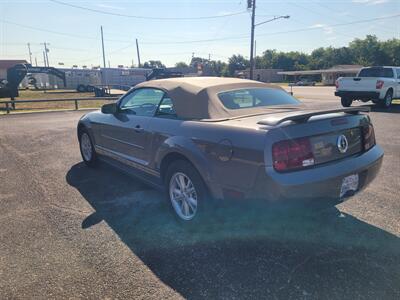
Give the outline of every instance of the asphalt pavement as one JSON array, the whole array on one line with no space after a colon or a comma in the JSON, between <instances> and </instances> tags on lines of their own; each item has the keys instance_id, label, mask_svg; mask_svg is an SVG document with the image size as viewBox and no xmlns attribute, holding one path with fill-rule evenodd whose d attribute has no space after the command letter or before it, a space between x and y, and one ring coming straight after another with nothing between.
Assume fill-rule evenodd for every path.
<instances>
[{"instance_id":1,"label":"asphalt pavement","mask_svg":"<svg viewBox=\"0 0 400 300\"><path fill-rule=\"evenodd\" d=\"M400 299L400 104L388 110L372 107L371 117L375 125L377 141L385 151L383 166L378 177L366 190L332 209L320 212L269 206L262 203L236 203L231 206L221 205L207 222L186 228L176 221L170 211L168 204L160 193L138 181L102 164L97 169L89 169L81 161L75 127L83 111L57 112L12 115L0 117L0 299L86 298L95 299L166 299L170 298L211 299ZM295 94L308 105L323 108L340 107L339 100L331 95L328 89L317 87L295 88Z\"/></svg>"}]
</instances>

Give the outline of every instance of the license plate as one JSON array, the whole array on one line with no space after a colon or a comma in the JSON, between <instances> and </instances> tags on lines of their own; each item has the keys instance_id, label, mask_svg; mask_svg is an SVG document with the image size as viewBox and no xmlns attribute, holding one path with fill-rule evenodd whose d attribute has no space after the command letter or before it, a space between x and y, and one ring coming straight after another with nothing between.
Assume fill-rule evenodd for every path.
<instances>
[{"instance_id":1,"label":"license plate","mask_svg":"<svg viewBox=\"0 0 400 300\"><path fill-rule=\"evenodd\" d=\"M359 175L357 174L353 174L343 178L340 191L340 198L342 198L347 192L351 191L356 192L358 188L359 182Z\"/></svg>"}]
</instances>

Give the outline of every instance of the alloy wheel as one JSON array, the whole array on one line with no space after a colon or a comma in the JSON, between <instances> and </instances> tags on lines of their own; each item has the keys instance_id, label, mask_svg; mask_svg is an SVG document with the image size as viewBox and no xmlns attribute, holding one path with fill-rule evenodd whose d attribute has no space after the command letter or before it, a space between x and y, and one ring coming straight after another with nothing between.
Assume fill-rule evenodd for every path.
<instances>
[{"instance_id":1,"label":"alloy wheel","mask_svg":"<svg viewBox=\"0 0 400 300\"><path fill-rule=\"evenodd\" d=\"M178 216L182 219L186 221L193 219L196 215L198 202L198 196L194 185L190 178L185 174L181 172L176 172L178 173L174 173L170 180L169 187L169 193L171 202L174 209Z\"/></svg>"},{"instance_id":2,"label":"alloy wheel","mask_svg":"<svg viewBox=\"0 0 400 300\"><path fill-rule=\"evenodd\" d=\"M90 161L92 157L93 153L92 153L93 151L91 143L90 138L86 132L84 132L81 136L81 144L80 142L83 157L86 161Z\"/></svg>"}]
</instances>

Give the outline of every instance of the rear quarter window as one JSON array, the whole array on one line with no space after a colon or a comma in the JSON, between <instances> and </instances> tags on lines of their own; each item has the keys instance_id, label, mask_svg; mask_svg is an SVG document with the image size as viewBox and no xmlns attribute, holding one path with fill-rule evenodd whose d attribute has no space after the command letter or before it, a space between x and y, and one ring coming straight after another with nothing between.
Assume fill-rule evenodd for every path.
<instances>
[{"instance_id":1,"label":"rear quarter window","mask_svg":"<svg viewBox=\"0 0 400 300\"><path fill-rule=\"evenodd\" d=\"M298 105L300 102L296 99L283 90L270 88L250 88L248 89L240 89L223 92L220 92L218 95L219 99L226 108L231 109L236 109L249 108L270 106L277 105Z\"/></svg>"}]
</instances>

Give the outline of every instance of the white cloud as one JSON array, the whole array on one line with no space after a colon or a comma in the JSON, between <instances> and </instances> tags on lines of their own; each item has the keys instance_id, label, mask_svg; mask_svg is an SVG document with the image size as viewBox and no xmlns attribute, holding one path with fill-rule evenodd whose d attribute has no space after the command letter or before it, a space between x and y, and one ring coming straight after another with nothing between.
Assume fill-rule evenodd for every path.
<instances>
[{"instance_id":1,"label":"white cloud","mask_svg":"<svg viewBox=\"0 0 400 300\"><path fill-rule=\"evenodd\" d=\"M353 3L363 4L370 5L376 5L383 4L389 2L389 0L352 0Z\"/></svg>"},{"instance_id":2,"label":"white cloud","mask_svg":"<svg viewBox=\"0 0 400 300\"><path fill-rule=\"evenodd\" d=\"M222 11L220 11L215 15L220 16L221 16L233 14L235 13L234 11L224 10Z\"/></svg>"},{"instance_id":3,"label":"white cloud","mask_svg":"<svg viewBox=\"0 0 400 300\"><path fill-rule=\"evenodd\" d=\"M338 37L336 36L329 36L331 37L327 37L326 40L331 41L337 40Z\"/></svg>"},{"instance_id":4,"label":"white cloud","mask_svg":"<svg viewBox=\"0 0 400 300\"><path fill-rule=\"evenodd\" d=\"M340 16L350 16L350 13L348 11L344 11L337 14Z\"/></svg>"},{"instance_id":5,"label":"white cloud","mask_svg":"<svg viewBox=\"0 0 400 300\"><path fill-rule=\"evenodd\" d=\"M122 10L125 8L117 6L116 6L105 4L98 4L97 6L102 8L113 9Z\"/></svg>"},{"instance_id":6,"label":"white cloud","mask_svg":"<svg viewBox=\"0 0 400 300\"><path fill-rule=\"evenodd\" d=\"M324 24L318 23L315 24L310 26L312 28L319 28L324 26Z\"/></svg>"},{"instance_id":7,"label":"white cloud","mask_svg":"<svg viewBox=\"0 0 400 300\"><path fill-rule=\"evenodd\" d=\"M330 26L325 24L319 23L317 23L309 27L312 28L321 28L324 32L325 34L329 35L334 33L334 31L333 27Z\"/></svg>"}]
</instances>

